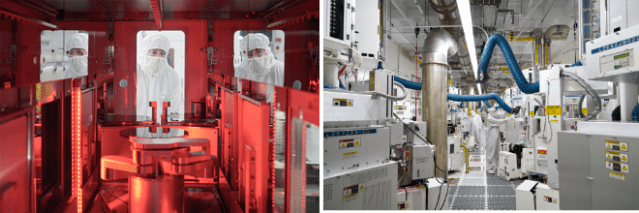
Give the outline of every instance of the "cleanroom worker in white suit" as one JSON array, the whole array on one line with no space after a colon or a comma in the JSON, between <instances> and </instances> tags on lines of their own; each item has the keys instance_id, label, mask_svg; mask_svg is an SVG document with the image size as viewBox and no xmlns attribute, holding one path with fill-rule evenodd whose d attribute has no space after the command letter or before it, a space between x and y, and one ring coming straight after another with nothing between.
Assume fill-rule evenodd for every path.
<instances>
[{"instance_id":1,"label":"cleanroom worker in white suit","mask_svg":"<svg viewBox=\"0 0 639 213\"><path fill-rule=\"evenodd\" d=\"M169 102L170 106L167 110L167 114L175 113L179 113L182 106L181 95L182 95L180 78L177 73L168 63L167 56L170 46L170 41L166 36L159 34L153 34L145 37L142 41L142 50L138 56L138 62L136 74L137 97L136 108L139 121L149 120L152 116L152 108L148 105L152 101L157 102L157 113L156 122L160 123L162 111L162 102Z\"/></svg>"},{"instance_id":2,"label":"cleanroom worker in white suit","mask_svg":"<svg viewBox=\"0 0 639 213\"><path fill-rule=\"evenodd\" d=\"M236 77L274 85L283 86L284 80L284 66L283 62L276 60L269 46L270 42L268 37L260 33L246 35L242 40L243 45L241 45L242 57L246 54L246 62L243 60L236 70Z\"/></svg>"},{"instance_id":3,"label":"cleanroom worker in white suit","mask_svg":"<svg viewBox=\"0 0 639 213\"><path fill-rule=\"evenodd\" d=\"M64 71L63 75L63 79L80 77L88 75L88 34L84 33L76 33L66 45L66 48L69 52L69 59L68 68Z\"/></svg>"},{"instance_id":4,"label":"cleanroom worker in white suit","mask_svg":"<svg viewBox=\"0 0 639 213\"><path fill-rule=\"evenodd\" d=\"M474 111L472 111L471 116L471 128L472 126L471 132L472 130L471 135L472 135L477 139L477 143L481 146L486 146L485 141L485 137L483 133L482 135L482 128L483 122L482 124L481 116Z\"/></svg>"},{"instance_id":5,"label":"cleanroom worker in white suit","mask_svg":"<svg viewBox=\"0 0 639 213\"><path fill-rule=\"evenodd\" d=\"M240 48L242 59L241 64L235 68L235 78L246 79L267 84L266 91L266 102L272 102L274 89L274 85L283 86L284 80L284 66L283 62L276 60L269 46L270 42L268 37L260 33L250 33L243 37L240 44Z\"/></svg>"},{"instance_id":6,"label":"cleanroom worker in white suit","mask_svg":"<svg viewBox=\"0 0 639 213\"><path fill-rule=\"evenodd\" d=\"M498 110L493 107L489 109L489 117L487 121L487 124L489 128L487 136L486 145L486 154L488 166L488 173L494 174L496 169L498 165L498 161L500 146L500 126L512 118L505 116L505 111L501 110Z\"/></svg>"}]
</instances>

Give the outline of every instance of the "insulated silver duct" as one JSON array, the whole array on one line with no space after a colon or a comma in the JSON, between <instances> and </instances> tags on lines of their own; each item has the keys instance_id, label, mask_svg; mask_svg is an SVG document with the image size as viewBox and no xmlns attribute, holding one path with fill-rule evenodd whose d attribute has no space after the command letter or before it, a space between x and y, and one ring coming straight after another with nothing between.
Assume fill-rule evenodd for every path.
<instances>
[{"instance_id":1,"label":"insulated silver duct","mask_svg":"<svg viewBox=\"0 0 639 213\"><path fill-rule=\"evenodd\" d=\"M448 58L457 52L457 46L455 41L451 35L442 28L431 30L424 44L423 49L424 50L422 68L423 72L422 85L422 120L427 122L427 134L430 141L437 147L435 152L436 162L436 166L446 172L435 169L437 177L447 178L447 148L448 144L447 137L447 121L446 117L447 101L447 84Z\"/></svg>"},{"instance_id":2,"label":"insulated silver duct","mask_svg":"<svg viewBox=\"0 0 639 213\"><path fill-rule=\"evenodd\" d=\"M456 0L429 0L431 7L439 14L440 24L443 25L461 25L461 21L458 10ZM450 28L444 28L454 39L457 43L458 49L457 54L465 72L467 76L472 76L473 80L475 78L470 58L471 56L468 54L467 45L464 35L465 35L463 29L458 27Z\"/></svg>"}]
</instances>

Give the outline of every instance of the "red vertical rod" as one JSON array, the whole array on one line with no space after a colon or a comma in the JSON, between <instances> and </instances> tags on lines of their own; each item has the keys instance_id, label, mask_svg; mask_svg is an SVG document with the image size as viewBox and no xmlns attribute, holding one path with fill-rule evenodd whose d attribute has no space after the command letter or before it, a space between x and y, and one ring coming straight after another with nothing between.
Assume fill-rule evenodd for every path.
<instances>
[{"instance_id":1,"label":"red vertical rod","mask_svg":"<svg viewBox=\"0 0 639 213\"><path fill-rule=\"evenodd\" d=\"M160 0L150 0L150 1L152 8L156 25L159 31L163 30L162 29L162 6Z\"/></svg>"}]
</instances>

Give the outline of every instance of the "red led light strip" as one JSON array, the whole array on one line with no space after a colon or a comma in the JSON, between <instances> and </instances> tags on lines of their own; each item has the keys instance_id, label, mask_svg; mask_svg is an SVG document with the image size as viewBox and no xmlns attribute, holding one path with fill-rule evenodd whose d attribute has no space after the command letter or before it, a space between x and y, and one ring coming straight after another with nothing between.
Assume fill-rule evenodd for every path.
<instances>
[{"instance_id":1,"label":"red led light strip","mask_svg":"<svg viewBox=\"0 0 639 213\"><path fill-rule=\"evenodd\" d=\"M301 148L302 152L299 154L303 155L301 157L302 164L301 169L302 169L301 173L302 179L300 183L301 189L301 194L300 192L301 199L300 204L301 202L301 210L306 210L306 205L305 207L306 201L306 178L307 180L306 173L306 144L307 140L306 125L304 122L302 125L302 137L301 135L302 141Z\"/></svg>"},{"instance_id":2,"label":"red led light strip","mask_svg":"<svg viewBox=\"0 0 639 213\"><path fill-rule=\"evenodd\" d=\"M271 209L275 211L275 157L276 153L275 148L275 144L277 143L276 126L276 113L277 107L276 100L276 93L274 89L273 91L273 97L272 102L271 102L273 107L272 114L272 119L273 127L271 128L272 134L272 142L269 147L270 151L269 159L270 169L271 170L270 174L269 189L270 187L272 197L271 198Z\"/></svg>"},{"instance_id":3,"label":"red led light strip","mask_svg":"<svg viewBox=\"0 0 639 213\"><path fill-rule=\"evenodd\" d=\"M77 203L77 212L83 212L82 193L82 187L81 150L81 127L80 120L81 103L80 99L81 95L80 88L74 88L72 95L72 143L73 171L74 175L73 176L73 193L76 197Z\"/></svg>"}]
</instances>

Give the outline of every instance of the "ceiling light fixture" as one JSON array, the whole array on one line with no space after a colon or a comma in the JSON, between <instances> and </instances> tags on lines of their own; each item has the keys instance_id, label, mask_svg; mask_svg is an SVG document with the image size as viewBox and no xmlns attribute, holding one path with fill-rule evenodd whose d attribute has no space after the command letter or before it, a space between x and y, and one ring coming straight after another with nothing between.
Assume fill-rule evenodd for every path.
<instances>
[{"instance_id":1,"label":"ceiling light fixture","mask_svg":"<svg viewBox=\"0 0 639 213\"><path fill-rule=\"evenodd\" d=\"M477 71L477 57L476 53L474 35L473 31L473 27L471 13L469 0L462 0L457 2L458 6L463 28L465 35L466 44L470 58L472 67L471 68L476 79L478 78Z\"/></svg>"}]
</instances>

